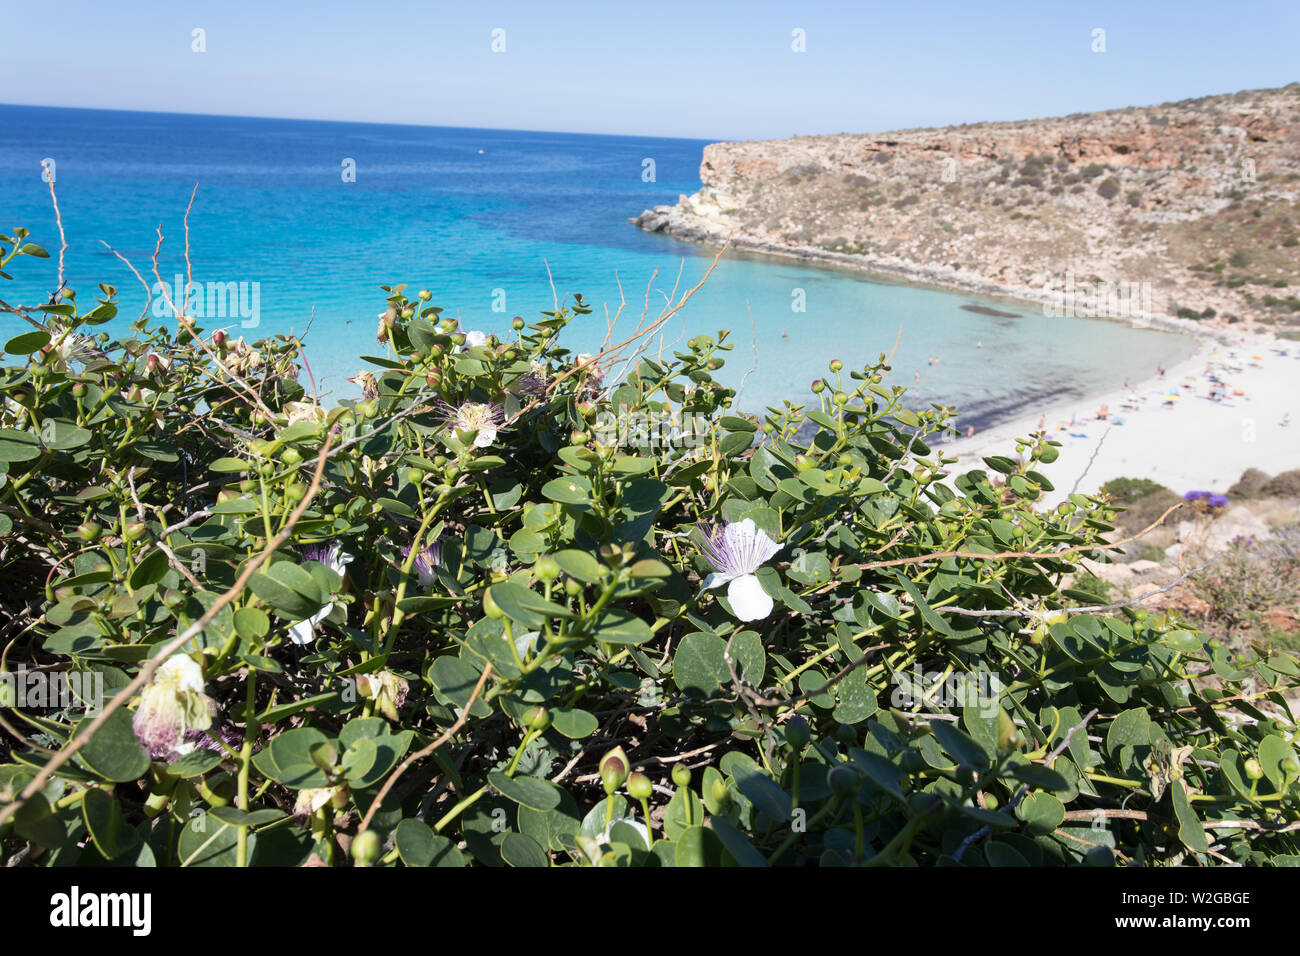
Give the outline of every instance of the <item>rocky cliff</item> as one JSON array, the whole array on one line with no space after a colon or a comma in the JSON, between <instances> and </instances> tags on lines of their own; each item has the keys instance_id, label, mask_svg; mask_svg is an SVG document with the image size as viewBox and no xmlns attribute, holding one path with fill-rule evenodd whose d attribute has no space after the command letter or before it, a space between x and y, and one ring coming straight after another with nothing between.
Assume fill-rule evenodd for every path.
<instances>
[{"instance_id":1,"label":"rocky cliff","mask_svg":"<svg viewBox=\"0 0 1300 956\"><path fill-rule=\"evenodd\" d=\"M1146 317L1178 314L1213 326L1236 322L1300 325L1300 82L1281 89L1250 91L1167 104L1056 118L871 134L848 134L708 145L704 151L699 192L634 219L642 229L713 244L730 235L735 247L824 260L975 291L1042 300L1071 313Z\"/></svg>"}]
</instances>

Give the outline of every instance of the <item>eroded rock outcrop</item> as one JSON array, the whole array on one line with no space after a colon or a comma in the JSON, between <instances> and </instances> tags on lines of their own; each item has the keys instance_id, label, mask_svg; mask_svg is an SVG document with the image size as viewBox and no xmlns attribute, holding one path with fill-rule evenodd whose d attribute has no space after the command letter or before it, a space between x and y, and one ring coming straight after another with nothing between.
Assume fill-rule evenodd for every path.
<instances>
[{"instance_id":1,"label":"eroded rock outcrop","mask_svg":"<svg viewBox=\"0 0 1300 956\"><path fill-rule=\"evenodd\" d=\"M1286 87L1061 118L860 135L849 134L709 145L704 149L700 191L671 206L655 207L634 220L641 229L714 244L729 236L737 247L837 262L975 291L1004 293L1049 302L1074 314L1116 313L1130 318L1181 314L1210 325L1239 321L1300 325L1300 83Z\"/></svg>"}]
</instances>

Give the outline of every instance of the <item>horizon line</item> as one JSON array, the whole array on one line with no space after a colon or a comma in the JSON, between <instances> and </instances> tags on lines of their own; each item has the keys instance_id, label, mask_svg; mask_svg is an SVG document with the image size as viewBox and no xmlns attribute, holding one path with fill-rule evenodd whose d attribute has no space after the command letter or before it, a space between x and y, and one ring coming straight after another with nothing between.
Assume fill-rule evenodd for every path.
<instances>
[{"instance_id":1,"label":"horizon line","mask_svg":"<svg viewBox=\"0 0 1300 956\"><path fill-rule=\"evenodd\" d=\"M490 132L537 133L629 139L658 139L705 143L728 142L732 140L647 134L599 133L571 130L462 126L428 123L405 123L369 120L338 119L203 112L181 112L170 110L132 109L116 107L74 106L34 103L20 103L0 102L0 108L43 109L137 114L161 116L194 117L351 125L362 125L430 129L447 129Z\"/></svg>"}]
</instances>

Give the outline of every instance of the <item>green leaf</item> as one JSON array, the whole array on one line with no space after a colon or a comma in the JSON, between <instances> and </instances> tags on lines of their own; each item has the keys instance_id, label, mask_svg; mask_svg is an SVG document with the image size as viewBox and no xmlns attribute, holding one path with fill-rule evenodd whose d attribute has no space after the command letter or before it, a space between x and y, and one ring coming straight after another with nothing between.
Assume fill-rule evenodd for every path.
<instances>
[{"instance_id":1,"label":"green leaf","mask_svg":"<svg viewBox=\"0 0 1300 956\"><path fill-rule=\"evenodd\" d=\"M35 844L49 848L61 847L68 837L67 831L54 812L44 794L37 792L21 806L13 817L14 829L19 836Z\"/></svg>"},{"instance_id":2,"label":"green leaf","mask_svg":"<svg viewBox=\"0 0 1300 956\"><path fill-rule=\"evenodd\" d=\"M78 752L79 761L88 769L104 779L115 782L129 782L137 779L148 770L150 763L149 756L133 734L131 714L124 709L119 708L111 713L103 724ZM78 722L74 733L79 734L95 718L87 717Z\"/></svg>"},{"instance_id":3,"label":"green leaf","mask_svg":"<svg viewBox=\"0 0 1300 956\"><path fill-rule=\"evenodd\" d=\"M700 826L691 826L684 830L675 841L675 862L678 867L703 867L720 865L723 845L717 834L711 829Z\"/></svg>"},{"instance_id":4,"label":"green leaf","mask_svg":"<svg viewBox=\"0 0 1300 956\"><path fill-rule=\"evenodd\" d=\"M287 561L279 561L271 564L266 571L255 573L249 582L250 589L259 597L285 618L297 621L311 617L325 605L326 601L312 575L300 565Z\"/></svg>"},{"instance_id":5,"label":"green leaf","mask_svg":"<svg viewBox=\"0 0 1300 956\"><path fill-rule=\"evenodd\" d=\"M586 552L574 549L566 549L552 555L563 572L580 581L587 583L599 583L605 580L609 570L594 557Z\"/></svg>"},{"instance_id":6,"label":"green leaf","mask_svg":"<svg viewBox=\"0 0 1300 956\"><path fill-rule=\"evenodd\" d=\"M531 837L517 832L509 832L501 843L500 853L503 860L512 867L544 868L549 866L550 862L545 850Z\"/></svg>"},{"instance_id":7,"label":"green leaf","mask_svg":"<svg viewBox=\"0 0 1300 956\"><path fill-rule=\"evenodd\" d=\"M244 607L235 611L233 615L233 622L237 633L241 638L250 641L265 637L270 632L270 620L264 611L255 607Z\"/></svg>"},{"instance_id":8,"label":"green leaf","mask_svg":"<svg viewBox=\"0 0 1300 956\"><path fill-rule=\"evenodd\" d=\"M261 808L250 811L244 811L232 806L213 807L209 813L222 822L234 826L261 826L284 818L288 815L284 811L274 808Z\"/></svg>"},{"instance_id":9,"label":"green leaf","mask_svg":"<svg viewBox=\"0 0 1300 956\"><path fill-rule=\"evenodd\" d=\"M1188 849L1201 853L1208 853L1209 847L1203 826L1193 810L1181 780L1174 782L1169 789L1176 817L1179 825L1178 830L1179 839Z\"/></svg>"},{"instance_id":10,"label":"green leaf","mask_svg":"<svg viewBox=\"0 0 1300 956\"><path fill-rule=\"evenodd\" d=\"M589 712L579 708L558 707L551 709L553 725L558 732L571 739L580 739L595 733L599 726L597 718Z\"/></svg>"},{"instance_id":11,"label":"green leaf","mask_svg":"<svg viewBox=\"0 0 1300 956\"><path fill-rule=\"evenodd\" d=\"M415 819L404 819L398 825L394 833L394 843L400 857L406 866L419 867L427 867L433 865L437 846L436 842L437 837L429 826L423 822Z\"/></svg>"},{"instance_id":12,"label":"green leaf","mask_svg":"<svg viewBox=\"0 0 1300 956\"><path fill-rule=\"evenodd\" d=\"M792 808L791 797L787 792L763 773L756 772L735 777L738 790L746 797L761 811L777 823L784 823L790 819Z\"/></svg>"},{"instance_id":13,"label":"green leaf","mask_svg":"<svg viewBox=\"0 0 1300 956\"><path fill-rule=\"evenodd\" d=\"M122 817L122 811L116 800L107 793L93 786L82 799L82 817L86 822L86 831L95 843L95 847L106 860L112 860L127 847L131 840L122 840L123 831L126 831L126 821Z\"/></svg>"},{"instance_id":14,"label":"green leaf","mask_svg":"<svg viewBox=\"0 0 1300 956\"><path fill-rule=\"evenodd\" d=\"M5 352L14 355L28 355L41 350L47 346L51 340L50 332L42 330L32 330L20 334L8 340L3 348Z\"/></svg>"},{"instance_id":15,"label":"green leaf","mask_svg":"<svg viewBox=\"0 0 1300 956\"><path fill-rule=\"evenodd\" d=\"M488 780L491 786L511 801L538 811L546 812L554 809L560 805L559 789L549 782L535 777L523 776L510 777L499 771L494 771L488 774Z\"/></svg>"},{"instance_id":16,"label":"green leaf","mask_svg":"<svg viewBox=\"0 0 1300 956\"><path fill-rule=\"evenodd\" d=\"M653 633L649 625L630 611L622 608L613 608L602 613L595 621L595 638L606 643L635 645L645 643L653 638Z\"/></svg>"},{"instance_id":17,"label":"green leaf","mask_svg":"<svg viewBox=\"0 0 1300 956\"><path fill-rule=\"evenodd\" d=\"M722 844L726 852L742 867L767 868L769 864L766 858L758 851L744 834L725 818L714 815L710 821L711 828Z\"/></svg>"},{"instance_id":18,"label":"green leaf","mask_svg":"<svg viewBox=\"0 0 1300 956\"><path fill-rule=\"evenodd\" d=\"M1145 708L1134 708L1122 712L1112 721L1106 739L1106 751L1113 755L1118 753L1120 748L1127 745L1145 745L1149 743L1150 718ZM1062 728L1068 732L1070 728Z\"/></svg>"},{"instance_id":19,"label":"green leaf","mask_svg":"<svg viewBox=\"0 0 1300 956\"><path fill-rule=\"evenodd\" d=\"M1026 823L1026 831L1030 836L1046 835L1056 830L1065 819L1065 807L1057 797L1049 793L1035 792L1026 795L1016 809L1016 815Z\"/></svg>"},{"instance_id":20,"label":"green leaf","mask_svg":"<svg viewBox=\"0 0 1300 956\"><path fill-rule=\"evenodd\" d=\"M0 429L0 462L23 462L36 458L41 454L42 450L38 437L28 432L11 429Z\"/></svg>"},{"instance_id":21,"label":"green leaf","mask_svg":"<svg viewBox=\"0 0 1300 956\"><path fill-rule=\"evenodd\" d=\"M172 775L187 779L201 776L218 765L222 759L222 754L214 750L203 748L192 751L180 757L168 765L167 772Z\"/></svg>"},{"instance_id":22,"label":"green leaf","mask_svg":"<svg viewBox=\"0 0 1300 956\"><path fill-rule=\"evenodd\" d=\"M570 618L574 616L573 612L549 601L522 585L513 581L504 581L493 585L488 589L491 596L503 612L513 621L524 625L527 630L538 630L551 618Z\"/></svg>"},{"instance_id":23,"label":"green leaf","mask_svg":"<svg viewBox=\"0 0 1300 956\"><path fill-rule=\"evenodd\" d=\"M703 632L694 632L685 636L680 642L673 658L673 679L680 690L687 695L706 697L711 696L723 682L729 680L729 671L725 660L726 644L720 637Z\"/></svg>"},{"instance_id":24,"label":"green leaf","mask_svg":"<svg viewBox=\"0 0 1300 956\"><path fill-rule=\"evenodd\" d=\"M1279 736L1270 734L1261 741L1258 748L1258 760L1266 777L1276 789L1281 790L1285 777L1285 773L1281 767L1281 763L1286 759L1294 756L1293 748Z\"/></svg>"},{"instance_id":25,"label":"green leaf","mask_svg":"<svg viewBox=\"0 0 1300 956\"><path fill-rule=\"evenodd\" d=\"M548 499L563 504L575 506L585 506L590 502L592 489L590 482L586 479L579 476L570 475L554 479L546 483L541 490L542 495Z\"/></svg>"},{"instance_id":26,"label":"green leaf","mask_svg":"<svg viewBox=\"0 0 1300 956\"><path fill-rule=\"evenodd\" d=\"M132 571L128 579L128 587L133 590L139 590L148 585L157 583L162 580L169 568L168 557L159 549L154 547Z\"/></svg>"},{"instance_id":27,"label":"green leaf","mask_svg":"<svg viewBox=\"0 0 1300 956\"><path fill-rule=\"evenodd\" d=\"M208 814L201 814L191 818L182 831L178 843L177 852L182 866L219 867L233 867L237 865L237 848L240 829L220 821ZM250 833L247 839L249 859L256 847L256 835Z\"/></svg>"},{"instance_id":28,"label":"green leaf","mask_svg":"<svg viewBox=\"0 0 1300 956\"><path fill-rule=\"evenodd\" d=\"M931 721L930 727L933 734L945 751L960 764L964 764L974 769L981 769L989 766L990 756L968 735L945 721Z\"/></svg>"},{"instance_id":29,"label":"green leaf","mask_svg":"<svg viewBox=\"0 0 1300 956\"><path fill-rule=\"evenodd\" d=\"M476 670L458 657L443 655L435 660L428 673L428 678L442 698L462 710L466 706L481 674L481 670ZM477 717L486 717L492 712L489 706L480 696L474 703L471 714Z\"/></svg>"}]
</instances>

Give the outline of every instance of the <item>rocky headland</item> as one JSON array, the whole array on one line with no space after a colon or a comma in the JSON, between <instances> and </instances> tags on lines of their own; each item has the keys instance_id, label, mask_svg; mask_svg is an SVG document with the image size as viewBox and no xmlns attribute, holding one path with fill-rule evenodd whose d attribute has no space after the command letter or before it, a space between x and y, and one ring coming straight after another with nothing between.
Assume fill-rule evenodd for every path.
<instances>
[{"instance_id":1,"label":"rocky headland","mask_svg":"<svg viewBox=\"0 0 1300 956\"><path fill-rule=\"evenodd\" d=\"M1043 302L1058 314L1111 316L1187 327L1193 322L1208 334L1234 324L1268 327L1286 337L1300 337L1300 92L1300 82L1280 89L1250 91L1151 106L1053 118L871 134L845 134L708 145L704 151L699 192L645 212L634 220L641 229L714 245L730 237L731 247L833 263L963 290Z\"/></svg>"}]
</instances>

